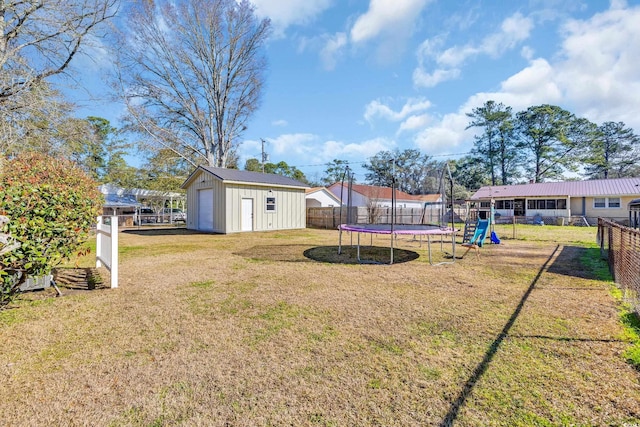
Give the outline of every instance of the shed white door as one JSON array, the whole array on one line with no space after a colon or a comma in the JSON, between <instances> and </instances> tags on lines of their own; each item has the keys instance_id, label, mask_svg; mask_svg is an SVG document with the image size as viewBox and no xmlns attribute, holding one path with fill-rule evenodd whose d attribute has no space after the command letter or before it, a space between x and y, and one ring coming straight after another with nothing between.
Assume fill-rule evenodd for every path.
<instances>
[{"instance_id":1,"label":"shed white door","mask_svg":"<svg viewBox=\"0 0 640 427\"><path fill-rule=\"evenodd\" d=\"M243 198L241 208L241 231L253 231L253 199L247 199Z\"/></svg>"},{"instance_id":2,"label":"shed white door","mask_svg":"<svg viewBox=\"0 0 640 427\"><path fill-rule=\"evenodd\" d=\"M204 231L213 231L213 189L198 190L198 229Z\"/></svg>"}]
</instances>

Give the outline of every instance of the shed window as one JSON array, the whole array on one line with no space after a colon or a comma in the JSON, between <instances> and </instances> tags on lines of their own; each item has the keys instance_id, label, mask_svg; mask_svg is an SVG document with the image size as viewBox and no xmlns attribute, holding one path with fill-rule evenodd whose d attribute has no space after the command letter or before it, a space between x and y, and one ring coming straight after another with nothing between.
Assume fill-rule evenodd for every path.
<instances>
[{"instance_id":1,"label":"shed window","mask_svg":"<svg viewBox=\"0 0 640 427\"><path fill-rule=\"evenodd\" d=\"M556 209L556 200L554 199L548 199L550 200L546 200L546 209Z\"/></svg>"},{"instance_id":2,"label":"shed window","mask_svg":"<svg viewBox=\"0 0 640 427\"><path fill-rule=\"evenodd\" d=\"M276 198L274 197L266 197L266 211L271 212L275 212L276 210Z\"/></svg>"},{"instance_id":3,"label":"shed window","mask_svg":"<svg viewBox=\"0 0 640 427\"><path fill-rule=\"evenodd\" d=\"M606 198L594 198L594 208L605 208L606 206Z\"/></svg>"},{"instance_id":4,"label":"shed window","mask_svg":"<svg viewBox=\"0 0 640 427\"><path fill-rule=\"evenodd\" d=\"M620 200L620 198L609 198L608 201L608 207L611 208L619 208L621 203Z\"/></svg>"},{"instance_id":5,"label":"shed window","mask_svg":"<svg viewBox=\"0 0 640 427\"><path fill-rule=\"evenodd\" d=\"M490 208L490 202L488 201L481 201L480 204L480 208Z\"/></svg>"},{"instance_id":6,"label":"shed window","mask_svg":"<svg viewBox=\"0 0 640 427\"><path fill-rule=\"evenodd\" d=\"M560 210L563 210L567 208L567 203L566 205L567 200L565 199L557 199L556 204L556 208Z\"/></svg>"}]
</instances>

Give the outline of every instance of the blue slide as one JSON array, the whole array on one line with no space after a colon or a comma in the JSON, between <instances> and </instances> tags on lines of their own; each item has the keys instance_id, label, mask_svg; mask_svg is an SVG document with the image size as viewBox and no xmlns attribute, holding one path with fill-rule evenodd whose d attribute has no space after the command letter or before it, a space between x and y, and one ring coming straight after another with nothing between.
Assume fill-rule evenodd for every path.
<instances>
[{"instance_id":1,"label":"blue slide","mask_svg":"<svg viewBox=\"0 0 640 427\"><path fill-rule=\"evenodd\" d=\"M482 247L484 241L486 237L487 232L489 225L489 220L485 220L479 219L477 223L475 232L473 236L469 242L470 245L477 244L478 247Z\"/></svg>"}]
</instances>

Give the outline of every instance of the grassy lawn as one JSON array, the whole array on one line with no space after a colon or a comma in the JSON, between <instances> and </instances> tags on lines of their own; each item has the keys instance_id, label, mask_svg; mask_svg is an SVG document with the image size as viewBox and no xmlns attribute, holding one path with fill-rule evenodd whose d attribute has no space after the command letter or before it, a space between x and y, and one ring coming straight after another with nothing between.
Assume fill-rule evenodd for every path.
<instances>
[{"instance_id":1,"label":"grassy lawn","mask_svg":"<svg viewBox=\"0 0 640 427\"><path fill-rule=\"evenodd\" d=\"M640 373L624 360L631 341L620 321L611 283L602 277L603 265L594 246L596 228L517 226L498 226L501 245L486 244L477 258L473 251L453 264L430 266L425 243L402 237L394 265L357 264L354 249L347 245L344 255L337 256L338 232L328 230L302 230L220 236L196 234L175 229L120 233L120 288L113 290L99 286L94 290L63 288L63 298L44 298L45 293L29 293L0 315L0 412L5 425L199 426L613 426L640 425ZM378 259L388 256L388 237L373 237L373 249L363 248L363 257ZM431 244L435 262L450 259L440 254L440 242ZM88 268L92 261L86 258L77 265ZM343 234L343 245L352 239Z\"/></svg>"}]
</instances>

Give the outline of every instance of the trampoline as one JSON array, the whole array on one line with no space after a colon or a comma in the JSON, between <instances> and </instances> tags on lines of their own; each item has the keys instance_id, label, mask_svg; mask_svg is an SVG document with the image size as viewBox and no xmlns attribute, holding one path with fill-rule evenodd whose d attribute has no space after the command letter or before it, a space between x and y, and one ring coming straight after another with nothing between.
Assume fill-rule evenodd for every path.
<instances>
[{"instance_id":1,"label":"trampoline","mask_svg":"<svg viewBox=\"0 0 640 427\"><path fill-rule=\"evenodd\" d=\"M361 259L360 254L360 234L384 234L391 235L390 252L390 264L393 264L394 239L399 235L427 236L428 246L428 253L429 263L433 265L431 253L431 236L437 235L440 236L451 235L452 258L455 262L455 236L456 230L450 227L445 227L437 225L415 224L342 224L338 227L339 231L339 237L338 254L342 253L342 232L345 231L357 233L357 258L359 262L366 262Z\"/></svg>"}]
</instances>

